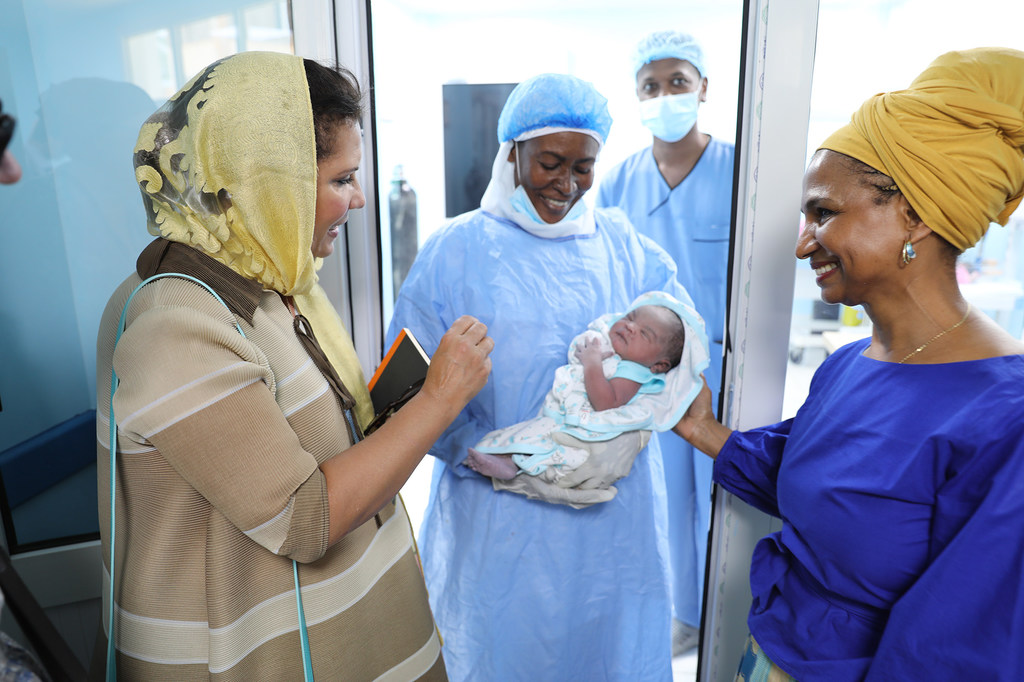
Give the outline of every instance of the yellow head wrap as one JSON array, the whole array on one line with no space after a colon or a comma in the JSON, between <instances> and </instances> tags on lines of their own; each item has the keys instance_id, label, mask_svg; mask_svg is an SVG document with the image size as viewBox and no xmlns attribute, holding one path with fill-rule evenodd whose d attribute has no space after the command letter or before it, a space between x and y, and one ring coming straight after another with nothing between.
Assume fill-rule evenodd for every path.
<instances>
[{"instance_id":1,"label":"yellow head wrap","mask_svg":"<svg viewBox=\"0 0 1024 682\"><path fill-rule=\"evenodd\" d=\"M136 176L146 203L149 233L196 248L245 277L260 282L264 288L295 297L299 308L311 323L322 348L357 402L357 417L364 426L372 417L372 409L361 368L350 338L317 280L316 271L322 263L311 254L315 207L317 170L313 116L302 57L277 53L249 51L220 60L200 72L143 124L135 149Z\"/></svg>"},{"instance_id":2,"label":"yellow head wrap","mask_svg":"<svg viewBox=\"0 0 1024 682\"><path fill-rule=\"evenodd\" d=\"M932 230L962 251L978 242L993 221L1005 225L1024 194L1024 52L1002 48L981 48L944 54L934 61L906 90L878 94L867 100L853 116L851 123L832 134L820 147L850 156L891 177L914 209Z\"/></svg>"}]
</instances>

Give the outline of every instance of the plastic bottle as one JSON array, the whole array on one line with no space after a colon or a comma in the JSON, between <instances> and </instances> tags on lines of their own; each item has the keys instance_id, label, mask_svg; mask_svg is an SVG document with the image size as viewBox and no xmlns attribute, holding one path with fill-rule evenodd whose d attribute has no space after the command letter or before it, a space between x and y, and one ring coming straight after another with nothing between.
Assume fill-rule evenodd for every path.
<instances>
[{"instance_id":1,"label":"plastic bottle","mask_svg":"<svg viewBox=\"0 0 1024 682\"><path fill-rule=\"evenodd\" d=\"M416 194L404 177L404 167L399 164L394 168L389 195L389 209L394 295L396 299L400 288L418 252L417 202Z\"/></svg>"}]
</instances>

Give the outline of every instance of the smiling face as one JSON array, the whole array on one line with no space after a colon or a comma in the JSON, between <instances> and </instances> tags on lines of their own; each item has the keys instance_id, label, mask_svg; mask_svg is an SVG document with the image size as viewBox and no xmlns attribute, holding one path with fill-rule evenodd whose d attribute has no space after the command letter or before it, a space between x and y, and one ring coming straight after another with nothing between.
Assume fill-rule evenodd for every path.
<instances>
[{"instance_id":1,"label":"smiling face","mask_svg":"<svg viewBox=\"0 0 1024 682\"><path fill-rule=\"evenodd\" d=\"M515 164L515 184L521 185L542 219L549 224L558 223L593 185L593 168L599 148L597 140L587 134L574 132L558 132L515 143L508 159Z\"/></svg>"},{"instance_id":2,"label":"smiling face","mask_svg":"<svg viewBox=\"0 0 1024 682\"><path fill-rule=\"evenodd\" d=\"M802 204L805 226L797 242L796 258L809 259L824 302L851 305L870 303L872 296L887 295L902 271L897 264L904 241L921 222L905 199L897 192L887 197L882 188L893 183L890 178L836 152L821 150L815 154L804 176Z\"/></svg>"},{"instance_id":3,"label":"smiling face","mask_svg":"<svg viewBox=\"0 0 1024 682\"><path fill-rule=\"evenodd\" d=\"M695 92L699 92L699 102L706 101L707 80L701 77L699 72L690 62L674 58L666 58L647 63L637 72L637 95L640 100L645 100L660 96Z\"/></svg>"},{"instance_id":4,"label":"smiling face","mask_svg":"<svg viewBox=\"0 0 1024 682\"><path fill-rule=\"evenodd\" d=\"M609 335L613 351L623 359L645 366L655 372L665 372L673 366L673 361L668 357L670 347L676 335L682 333L682 322L669 308L653 305L644 305L630 311L612 325ZM682 343L678 344L680 352Z\"/></svg>"},{"instance_id":5,"label":"smiling face","mask_svg":"<svg viewBox=\"0 0 1024 682\"><path fill-rule=\"evenodd\" d=\"M355 123L341 122L335 128L332 134L331 154L318 161L314 231L311 250L315 257L323 258L333 253L334 241L339 235L341 227L346 221L350 209L362 208L365 204L365 198L355 175L361 161L361 139L359 127Z\"/></svg>"}]
</instances>

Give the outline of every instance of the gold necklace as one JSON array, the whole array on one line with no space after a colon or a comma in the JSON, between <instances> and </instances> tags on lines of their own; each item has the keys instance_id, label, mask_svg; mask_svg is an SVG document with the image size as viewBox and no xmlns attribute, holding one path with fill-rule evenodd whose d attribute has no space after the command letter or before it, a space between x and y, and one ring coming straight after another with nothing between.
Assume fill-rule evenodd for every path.
<instances>
[{"instance_id":1,"label":"gold necklace","mask_svg":"<svg viewBox=\"0 0 1024 682\"><path fill-rule=\"evenodd\" d=\"M908 359L924 350L927 346L936 340L959 327L966 321L972 310L972 305L969 303L967 310L962 318L956 323L950 327L940 332L925 343L909 353L899 361L899 365L905 363Z\"/></svg>"}]
</instances>

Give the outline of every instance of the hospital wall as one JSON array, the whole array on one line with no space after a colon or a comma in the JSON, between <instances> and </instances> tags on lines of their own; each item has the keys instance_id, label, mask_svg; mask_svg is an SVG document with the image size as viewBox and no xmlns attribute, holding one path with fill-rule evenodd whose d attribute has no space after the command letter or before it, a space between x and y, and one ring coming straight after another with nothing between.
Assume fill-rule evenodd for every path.
<instances>
[{"instance_id":1,"label":"hospital wall","mask_svg":"<svg viewBox=\"0 0 1024 682\"><path fill-rule=\"evenodd\" d=\"M516 83L543 72L568 73L593 83L607 99L613 125L594 171L595 188L610 167L651 143L651 134L640 124L631 55L636 42L652 31L671 29L691 32L703 45L709 78L708 101L700 107L700 129L729 142L735 139L743 4L738 0L721 1L697 0L679 3L653 2L582 7L580 2L522 9L515 3L494 3L485 10L467 11L465 6L391 0L373 0L374 93L378 187L386 194L395 166L402 165L405 177L417 194L420 245L446 221L442 91L444 84ZM384 263L390 262L389 221L386 201L382 201L380 214ZM389 277L384 277L384 322L389 321L392 296ZM476 160L489 177L493 157ZM593 201L593 192L583 199Z\"/></svg>"}]
</instances>

